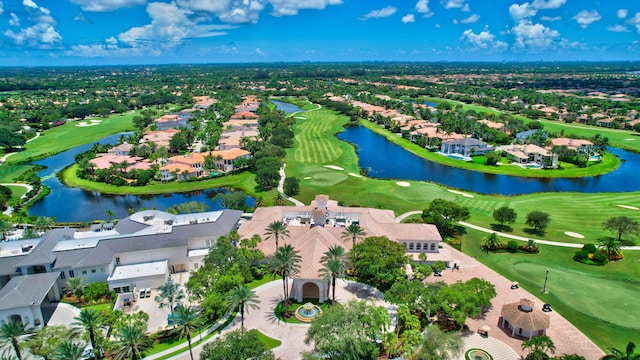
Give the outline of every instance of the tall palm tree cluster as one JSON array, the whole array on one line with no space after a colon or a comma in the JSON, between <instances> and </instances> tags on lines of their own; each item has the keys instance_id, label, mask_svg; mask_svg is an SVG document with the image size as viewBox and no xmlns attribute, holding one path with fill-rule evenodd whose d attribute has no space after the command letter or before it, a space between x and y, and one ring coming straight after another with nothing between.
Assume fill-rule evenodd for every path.
<instances>
[{"instance_id":1,"label":"tall palm tree cluster","mask_svg":"<svg viewBox=\"0 0 640 360\"><path fill-rule=\"evenodd\" d=\"M14 354L3 353L2 357L10 359L15 358L19 360L35 355L47 360L97 360L103 358L105 351L115 360L123 360L127 359L136 360L141 359L145 356L145 352L152 346L152 341L146 333L147 329L146 323L128 318L119 326L112 326L111 342L106 331L107 324L114 321L101 312L86 308L81 310L79 314L70 325L70 329L60 326L46 327L37 331L28 328L20 321L9 322L0 326L0 345ZM171 330L180 337L188 340L190 353L192 360L191 345L192 334L202 328L205 323L203 314L198 308L191 306L183 306L176 309L174 316L175 327ZM26 347L32 355L25 355Z\"/></svg>"}]
</instances>

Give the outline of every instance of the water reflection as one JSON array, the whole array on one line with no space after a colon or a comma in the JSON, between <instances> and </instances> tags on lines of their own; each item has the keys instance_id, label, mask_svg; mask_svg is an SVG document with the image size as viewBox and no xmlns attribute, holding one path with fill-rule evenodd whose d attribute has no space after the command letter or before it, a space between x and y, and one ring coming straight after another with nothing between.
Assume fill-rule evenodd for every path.
<instances>
[{"instance_id":1,"label":"water reflection","mask_svg":"<svg viewBox=\"0 0 640 360\"><path fill-rule=\"evenodd\" d=\"M456 188L487 194L513 195L540 192L610 192L636 191L640 189L640 179L637 175L637 170L640 165L640 154L630 152L615 148L608 148L610 152L623 160L619 168L607 174L589 177L566 179L534 178L526 178L469 171L425 160L405 150L401 147L387 140L383 137L363 127L348 127L343 133L338 134L339 138L355 145L359 160L359 167L368 170L368 176L374 178L386 178L429 181Z\"/></svg>"},{"instance_id":2,"label":"water reflection","mask_svg":"<svg viewBox=\"0 0 640 360\"><path fill-rule=\"evenodd\" d=\"M126 217L129 209L138 210L142 208L164 210L176 204L191 201L197 201L206 203L210 210L216 210L221 208L220 204L215 200L215 196L225 190L221 189L211 189L182 193L173 193L153 195L113 195L76 188L70 188L63 185L55 174L67 167L75 161L75 155L89 150L94 144L83 145L45 159L32 163L47 166L47 169L39 173L43 179L43 184L51 189L51 193L29 208L29 214L41 216L53 216L59 221L92 221L98 219L106 219L106 210L111 210L117 218ZM117 134L102 139L98 143L107 144L115 144L122 134ZM247 197L248 206L254 206L253 198Z\"/></svg>"}]
</instances>

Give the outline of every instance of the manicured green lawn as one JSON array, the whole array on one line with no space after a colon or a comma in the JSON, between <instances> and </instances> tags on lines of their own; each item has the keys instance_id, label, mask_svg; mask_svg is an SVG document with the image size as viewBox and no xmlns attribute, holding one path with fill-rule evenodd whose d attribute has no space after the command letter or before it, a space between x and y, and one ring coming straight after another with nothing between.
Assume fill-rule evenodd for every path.
<instances>
[{"instance_id":1,"label":"manicured green lawn","mask_svg":"<svg viewBox=\"0 0 640 360\"><path fill-rule=\"evenodd\" d=\"M525 289L538 296L544 301L552 304L553 308L579 328L603 349L613 347L624 349L629 341L640 343L640 302L635 300L640 292L640 253L636 251L626 251L624 260L610 263L604 266L590 266L573 261L572 257L576 249L564 248L540 245L541 252L537 255L500 253L501 254L486 254L480 250L480 241L487 234L469 229L463 239L463 251L510 279L519 282ZM547 284L548 294L541 294L547 267L550 271Z\"/></svg>"},{"instance_id":2,"label":"manicured green lawn","mask_svg":"<svg viewBox=\"0 0 640 360\"><path fill-rule=\"evenodd\" d=\"M590 138L599 133L604 137L608 137L610 145L616 147L640 152L640 133L630 130L616 129L612 129L575 123L568 124L563 122L543 119L539 120L533 120L521 115L515 115L515 117L524 120L525 122L538 121L544 124L544 129L548 131L555 132L564 131L565 136L572 134L581 137ZM499 114L504 112L498 110L479 105L471 104L466 104L456 101L434 98L421 98L424 100L436 103L443 101L449 102L453 104L462 104L463 110L473 110L477 112L481 112Z\"/></svg>"},{"instance_id":3,"label":"manicured green lawn","mask_svg":"<svg viewBox=\"0 0 640 360\"><path fill-rule=\"evenodd\" d=\"M110 303L104 303L106 304L93 305L87 306L82 309L91 309L98 312L103 313L111 312L113 310L114 304Z\"/></svg>"},{"instance_id":4,"label":"manicured green lawn","mask_svg":"<svg viewBox=\"0 0 640 360\"><path fill-rule=\"evenodd\" d=\"M308 204L317 194L326 194L344 204L391 209L398 215L407 211L425 209L433 199L440 198L453 201L470 209L471 223L486 227L493 223L492 212L498 207L509 206L518 213L518 220L512 225L512 234L555 241L579 243L596 242L599 237L612 235L602 228L602 222L613 216L628 216L640 222L640 213L617 205L640 205L640 193L544 193L514 196L492 196L466 192L474 197L467 197L451 192L439 185L409 180L410 187L401 187L393 180L380 180L351 176L349 172L357 174L357 159L354 149L333 137L349 119L322 111L301 113L307 120L298 120L294 148L288 152L286 175L298 177L301 181L301 192L296 198ZM480 251L479 243L486 234L466 229L463 250L509 278L519 282L533 293L539 293L547 266L552 271L549 284L551 292L541 298L553 304L555 309L577 326L599 345L605 349L612 346L624 348L627 342L639 334L638 327L629 328L624 325L638 324L638 316L617 320L625 314L624 308L640 314L633 300L640 291L640 252L627 251L625 260L598 267L583 265L572 260L575 249L543 246L541 255L507 254L485 254ZM551 223L544 234L533 234L526 232L525 215L535 209L550 213ZM300 145L307 141L316 141L322 137L333 149L334 157L322 157L311 153L313 148ZM584 240L566 236L566 230L585 235ZM345 170L328 169L323 165L336 165ZM608 311L619 304L623 310Z\"/></svg>"},{"instance_id":5,"label":"manicured green lawn","mask_svg":"<svg viewBox=\"0 0 640 360\"><path fill-rule=\"evenodd\" d=\"M268 348L266 349L272 349L281 345L281 341L270 337L264 334L257 330L255 331L258 331L258 337L261 342Z\"/></svg>"},{"instance_id":6,"label":"manicured green lawn","mask_svg":"<svg viewBox=\"0 0 640 360\"><path fill-rule=\"evenodd\" d=\"M266 275L262 277L262 279L255 280L247 284L247 285L250 289L254 289L264 284L268 283L272 281L281 279L281 277L277 277L272 275Z\"/></svg>"},{"instance_id":7,"label":"manicured green lawn","mask_svg":"<svg viewBox=\"0 0 640 360\"><path fill-rule=\"evenodd\" d=\"M12 198L18 199L27 193L27 189L21 186L6 186L11 190L12 194Z\"/></svg>"},{"instance_id":8,"label":"manicured green lawn","mask_svg":"<svg viewBox=\"0 0 640 360\"><path fill-rule=\"evenodd\" d=\"M592 176L607 173L617 168L620 162L618 158L610 154L606 153L602 162L582 168L563 163L563 169L528 169L513 165L489 166L475 162L467 162L455 159L432 152L379 126L367 120L360 120L361 125L383 136L388 140L401 146L414 154L432 161L464 169L488 173L509 175L523 177L550 178L566 178Z\"/></svg>"},{"instance_id":9,"label":"manicured green lawn","mask_svg":"<svg viewBox=\"0 0 640 360\"><path fill-rule=\"evenodd\" d=\"M7 159L8 162L17 163L29 160L43 158L77 146L101 139L106 136L120 132L133 130L133 126L132 119L135 113L126 113L126 114L110 116L111 117L96 119L101 121L98 125L82 127L76 125L80 122L76 121L60 126L49 129L41 133L40 137L26 144L23 150L11 156Z\"/></svg>"},{"instance_id":10,"label":"manicured green lawn","mask_svg":"<svg viewBox=\"0 0 640 360\"><path fill-rule=\"evenodd\" d=\"M631 130L613 129L586 125L574 123L568 124L557 121L544 120L540 120L544 125L544 129L553 132L557 132L564 131L565 135L573 134L577 136L590 138L599 133L603 136L608 138L611 146L630 150L640 152L640 133ZM529 119L523 118L527 121L534 121Z\"/></svg>"},{"instance_id":11,"label":"manicured green lawn","mask_svg":"<svg viewBox=\"0 0 640 360\"><path fill-rule=\"evenodd\" d=\"M16 178L28 171L34 166L30 165L11 165L5 164L0 167L0 183L9 183L14 182Z\"/></svg>"}]
</instances>

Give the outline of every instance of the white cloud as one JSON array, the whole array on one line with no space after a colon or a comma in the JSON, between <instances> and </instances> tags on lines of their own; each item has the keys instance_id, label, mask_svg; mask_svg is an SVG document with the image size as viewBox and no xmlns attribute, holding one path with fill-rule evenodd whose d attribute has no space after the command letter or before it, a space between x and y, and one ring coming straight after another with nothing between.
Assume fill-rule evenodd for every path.
<instances>
[{"instance_id":1,"label":"white cloud","mask_svg":"<svg viewBox=\"0 0 640 360\"><path fill-rule=\"evenodd\" d=\"M60 45L62 41L62 37L55 28L56 22L54 18L50 15L49 9L39 6L32 0L23 0L22 4L27 12L28 16L27 20L30 26L18 29L20 31L6 30L3 34L14 41L15 45L34 48L45 49L49 49ZM14 26L20 26L20 19L12 13L12 19L8 22Z\"/></svg>"},{"instance_id":2,"label":"white cloud","mask_svg":"<svg viewBox=\"0 0 640 360\"><path fill-rule=\"evenodd\" d=\"M509 8L509 13L512 19L517 22L523 19L531 17L537 14L537 9L532 8L528 2L521 4L512 4Z\"/></svg>"},{"instance_id":3,"label":"white cloud","mask_svg":"<svg viewBox=\"0 0 640 360\"><path fill-rule=\"evenodd\" d=\"M541 16L540 19L542 21L553 22L558 21L562 19L561 16L549 17L551 16Z\"/></svg>"},{"instance_id":4,"label":"white cloud","mask_svg":"<svg viewBox=\"0 0 640 360\"><path fill-rule=\"evenodd\" d=\"M134 47L145 46L149 44L155 44L167 49L172 48L182 43L184 39L191 38L199 38L217 36L227 34L219 30L229 29L231 26L200 25L196 22L189 19L190 11L180 8L174 3L151 3L147 5L147 12L152 20L150 24L132 28L125 32L118 35L118 39L122 42Z\"/></svg>"},{"instance_id":5,"label":"white cloud","mask_svg":"<svg viewBox=\"0 0 640 360\"><path fill-rule=\"evenodd\" d=\"M68 0L72 3L79 5L83 11L96 12L110 12L116 10L120 8L133 7L144 5L146 2L146 0Z\"/></svg>"},{"instance_id":6,"label":"white cloud","mask_svg":"<svg viewBox=\"0 0 640 360\"><path fill-rule=\"evenodd\" d=\"M473 14L467 18L460 20L460 23L464 24L475 23L479 20L480 16L476 14Z\"/></svg>"},{"instance_id":7,"label":"white cloud","mask_svg":"<svg viewBox=\"0 0 640 360\"><path fill-rule=\"evenodd\" d=\"M11 19L9 19L9 25L12 26L20 26L20 19L14 12L10 13Z\"/></svg>"},{"instance_id":8,"label":"white cloud","mask_svg":"<svg viewBox=\"0 0 640 360\"><path fill-rule=\"evenodd\" d=\"M470 12L471 10L469 4L467 3L468 4L464 4L464 5L461 10L461 11L466 12Z\"/></svg>"},{"instance_id":9,"label":"white cloud","mask_svg":"<svg viewBox=\"0 0 640 360\"><path fill-rule=\"evenodd\" d=\"M415 8L415 10L420 13L430 13L429 4L429 0L420 0L416 3Z\"/></svg>"},{"instance_id":10,"label":"white cloud","mask_svg":"<svg viewBox=\"0 0 640 360\"><path fill-rule=\"evenodd\" d=\"M415 22L415 18L414 14L408 14L404 16L403 16L401 20L402 22L406 24L407 23L413 23Z\"/></svg>"},{"instance_id":11,"label":"white cloud","mask_svg":"<svg viewBox=\"0 0 640 360\"><path fill-rule=\"evenodd\" d=\"M45 23L38 23L27 28L23 28L18 33L11 30L5 30L4 35L14 40L15 44L21 46L25 46L44 49L51 48L55 45L61 43L62 39L61 35L57 32L53 26Z\"/></svg>"},{"instance_id":12,"label":"white cloud","mask_svg":"<svg viewBox=\"0 0 640 360\"><path fill-rule=\"evenodd\" d=\"M550 46L560 35L558 31L548 28L541 24L534 24L529 20L520 20L517 25L513 27L510 31L515 37L514 48L519 49L531 48L536 49L544 49Z\"/></svg>"},{"instance_id":13,"label":"white cloud","mask_svg":"<svg viewBox=\"0 0 640 360\"><path fill-rule=\"evenodd\" d=\"M445 9L459 8L463 8L465 5L465 0L442 0L442 3Z\"/></svg>"},{"instance_id":14,"label":"white cloud","mask_svg":"<svg viewBox=\"0 0 640 360\"><path fill-rule=\"evenodd\" d=\"M337 5L342 4L342 0L268 0L273 7L272 15L277 16L290 15L294 15L298 14L298 10L303 9L308 9L321 10L325 9L328 5Z\"/></svg>"},{"instance_id":15,"label":"white cloud","mask_svg":"<svg viewBox=\"0 0 640 360\"><path fill-rule=\"evenodd\" d=\"M263 51L259 48L257 48L254 50L255 54L257 54L263 56L265 55Z\"/></svg>"},{"instance_id":16,"label":"white cloud","mask_svg":"<svg viewBox=\"0 0 640 360\"><path fill-rule=\"evenodd\" d=\"M429 0L420 0L416 3L415 8L415 10L420 13L424 14L423 16L424 18L428 18L434 15L434 13L430 11L429 6Z\"/></svg>"},{"instance_id":17,"label":"white cloud","mask_svg":"<svg viewBox=\"0 0 640 360\"><path fill-rule=\"evenodd\" d=\"M392 6L388 6L379 10L374 10L364 15L359 19L362 20L367 20L371 18L382 18L390 16L396 13L397 9Z\"/></svg>"},{"instance_id":18,"label":"white cloud","mask_svg":"<svg viewBox=\"0 0 640 360\"><path fill-rule=\"evenodd\" d=\"M639 12L635 14L633 18L632 18L628 21L629 23L630 24L636 27L637 32L640 33L640 12Z\"/></svg>"},{"instance_id":19,"label":"white cloud","mask_svg":"<svg viewBox=\"0 0 640 360\"><path fill-rule=\"evenodd\" d=\"M614 32L628 32L630 31L626 26L618 24L619 25L612 25L608 27L607 26L607 30Z\"/></svg>"},{"instance_id":20,"label":"white cloud","mask_svg":"<svg viewBox=\"0 0 640 360\"><path fill-rule=\"evenodd\" d=\"M582 10L572 18L577 22L580 27L585 28L586 28L593 23L598 21L602 19L602 17L598 12L597 10L590 11L586 10Z\"/></svg>"},{"instance_id":21,"label":"white cloud","mask_svg":"<svg viewBox=\"0 0 640 360\"><path fill-rule=\"evenodd\" d=\"M469 30L464 31L460 39L470 44L473 48L486 50L497 51L502 51L506 50L508 46L506 42L500 41L495 41L495 35L491 34L488 29L482 30L479 34L475 34L471 29L467 29Z\"/></svg>"},{"instance_id":22,"label":"white cloud","mask_svg":"<svg viewBox=\"0 0 640 360\"><path fill-rule=\"evenodd\" d=\"M628 13L628 10L623 8L622 8L618 10L617 10L616 14L619 19L623 19L627 17Z\"/></svg>"},{"instance_id":23,"label":"white cloud","mask_svg":"<svg viewBox=\"0 0 640 360\"><path fill-rule=\"evenodd\" d=\"M556 9L560 7L565 4L567 0L533 0L532 4L532 8L533 7L537 9Z\"/></svg>"},{"instance_id":24,"label":"white cloud","mask_svg":"<svg viewBox=\"0 0 640 360\"><path fill-rule=\"evenodd\" d=\"M75 16L74 16L73 20L77 22L81 22L89 24L93 22L89 19L83 14L79 14Z\"/></svg>"},{"instance_id":25,"label":"white cloud","mask_svg":"<svg viewBox=\"0 0 640 360\"><path fill-rule=\"evenodd\" d=\"M4 6L2 1L0 1L0 14L1 16L4 11Z\"/></svg>"},{"instance_id":26,"label":"white cloud","mask_svg":"<svg viewBox=\"0 0 640 360\"><path fill-rule=\"evenodd\" d=\"M267 4L272 4L272 16L288 16L297 15L300 9L308 9L321 10L331 5L337 5L342 4L342 0L218 0L214 1L210 0L177 0L177 4L182 8L188 9L197 12L203 12L215 15L223 22L232 23L256 23L259 19L260 14L265 8Z\"/></svg>"}]
</instances>

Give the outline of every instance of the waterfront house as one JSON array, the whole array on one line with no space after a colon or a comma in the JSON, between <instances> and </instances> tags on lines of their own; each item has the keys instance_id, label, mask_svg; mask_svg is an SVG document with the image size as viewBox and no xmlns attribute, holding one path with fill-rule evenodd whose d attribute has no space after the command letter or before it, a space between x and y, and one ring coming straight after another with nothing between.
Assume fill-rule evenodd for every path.
<instances>
[{"instance_id":1,"label":"waterfront house","mask_svg":"<svg viewBox=\"0 0 640 360\"><path fill-rule=\"evenodd\" d=\"M493 150L493 148L483 141L473 138L464 138L457 140L451 140L443 141L441 145L441 152L444 154L456 154L466 156L478 155L483 154L489 151Z\"/></svg>"}]
</instances>

